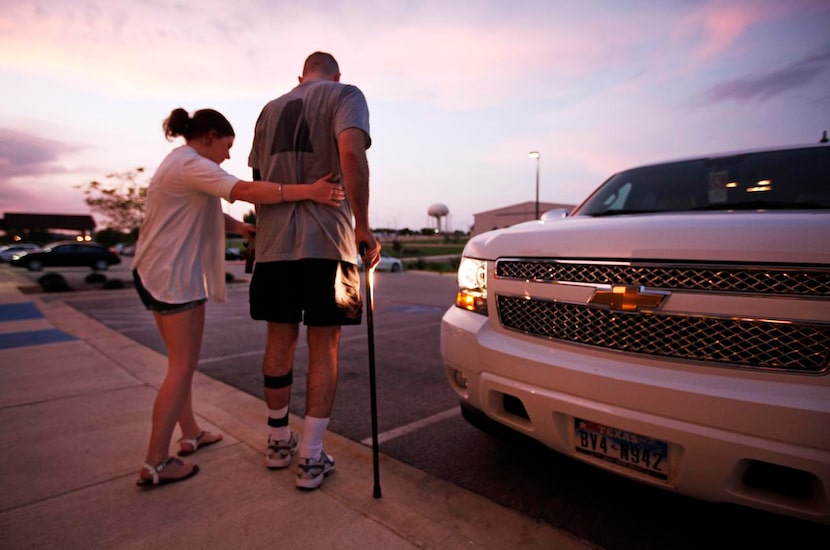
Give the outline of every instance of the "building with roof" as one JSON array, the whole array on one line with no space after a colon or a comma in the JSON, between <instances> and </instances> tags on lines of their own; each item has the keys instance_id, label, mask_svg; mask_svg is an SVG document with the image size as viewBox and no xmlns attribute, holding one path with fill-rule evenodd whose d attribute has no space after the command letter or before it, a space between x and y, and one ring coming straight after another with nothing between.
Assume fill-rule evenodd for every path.
<instances>
[{"instance_id":1,"label":"building with roof","mask_svg":"<svg viewBox=\"0 0 830 550\"><path fill-rule=\"evenodd\" d=\"M4 231L7 236L16 236L25 241L28 236L34 234L45 235L71 233L78 237L86 238L93 235L96 225L94 218L90 215L40 214L36 213L6 213L0 221L0 230Z\"/></svg>"}]
</instances>

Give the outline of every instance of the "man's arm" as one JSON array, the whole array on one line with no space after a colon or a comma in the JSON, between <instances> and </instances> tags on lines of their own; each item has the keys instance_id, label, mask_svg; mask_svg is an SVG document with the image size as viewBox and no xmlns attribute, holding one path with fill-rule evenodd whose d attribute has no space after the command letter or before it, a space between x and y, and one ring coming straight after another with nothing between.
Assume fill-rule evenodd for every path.
<instances>
[{"instance_id":1,"label":"man's arm","mask_svg":"<svg viewBox=\"0 0 830 550\"><path fill-rule=\"evenodd\" d=\"M225 229L225 233L232 233L242 235L246 240L250 240L255 231L255 226L245 222L237 220L228 214L224 213Z\"/></svg>"},{"instance_id":2,"label":"man's arm","mask_svg":"<svg viewBox=\"0 0 830 550\"><path fill-rule=\"evenodd\" d=\"M369 168L366 153L366 134L358 128L348 128L340 132L337 137L342 177L341 182L344 186L355 220L355 237L358 250L362 242L366 244L366 250L363 256L364 264L372 268L380 261L380 246L371 231L369 223Z\"/></svg>"}]
</instances>

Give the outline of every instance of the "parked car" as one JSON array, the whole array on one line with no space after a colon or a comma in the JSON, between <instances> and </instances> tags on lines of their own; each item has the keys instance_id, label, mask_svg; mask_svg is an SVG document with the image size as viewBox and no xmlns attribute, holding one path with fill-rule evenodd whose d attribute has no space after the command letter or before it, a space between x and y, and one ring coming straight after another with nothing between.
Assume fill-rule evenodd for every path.
<instances>
[{"instance_id":1,"label":"parked car","mask_svg":"<svg viewBox=\"0 0 830 550\"><path fill-rule=\"evenodd\" d=\"M7 245L0 246L0 262L7 262L11 260L14 255L24 252L28 252L38 250L40 246L29 243L15 243Z\"/></svg>"},{"instance_id":2,"label":"parked car","mask_svg":"<svg viewBox=\"0 0 830 550\"><path fill-rule=\"evenodd\" d=\"M225 260L227 261L238 260L242 260L242 253L238 247L226 247L225 254Z\"/></svg>"},{"instance_id":3,"label":"parked car","mask_svg":"<svg viewBox=\"0 0 830 550\"><path fill-rule=\"evenodd\" d=\"M375 268L376 271L401 272L403 268L403 262L399 259L389 255L385 252L381 252L380 257L380 261ZM362 258L358 257L358 263L357 261L358 268L362 271L364 268Z\"/></svg>"},{"instance_id":4,"label":"parked car","mask_svg":"<svg viewBox=\"0 0 830 550\"><path fill-rule=\"evenodd\" d=\"M122 261L119 256L107 248L97 243L68 241L60 241L45 245L42 249L17 255L9 263L14 267L24 267L32 271L39 271L46 267L71 267L86 266L96 270L107 270L109 266L118 264Z\"/></svg>"},{"instance_id":5,"label":"parked car","mask_svg":"<svg viewBox=\"0 0 830 550\"><path fill-rule=\"evenodd\" d=\"M568 216L559 212L535 221L477 235L466 244L458 272L458 297L442 318L440 347L449 384L459 396L463 417L482 429L507 428L527 435L559 452L634 480L703 500L732 503L830 525L830 146L819 145L731 153L639 167L614 174Z\"/></svg>"},{"instance_id":6,"label":"parked car","mask_svg":"<svg viewBox=\"0 0 830 550\"><path fill-rule=\"evenodd\" d=\"M115 252L121 256L134 256L136 249L136 244L120 244L115 246Z\"/></svg>"}]
</instances>

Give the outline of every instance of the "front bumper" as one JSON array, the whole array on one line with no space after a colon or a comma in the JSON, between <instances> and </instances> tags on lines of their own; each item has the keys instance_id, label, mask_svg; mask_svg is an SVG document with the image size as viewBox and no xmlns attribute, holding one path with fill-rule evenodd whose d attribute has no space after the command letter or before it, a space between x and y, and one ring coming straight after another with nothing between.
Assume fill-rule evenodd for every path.
<instances>
[{"instance_id":1,"label":"front bumper","mask_svg":"<svg viewBox=\"0 0 830 550\"><path fill-rule=\"evenodd\" d=\"M729 502L830 525L830 431L830 388L825 377L818 385L803 377L782 374L740 371L623 354L558 343L492 327L487 317L451 307L442 320L441 350L450 384L465 403L500 423L536 439L559 452L633 479L703 500ZM580 419L666 442L670 467L663 479L577 451L574 419Z\"/></svg>"}]
</instances>

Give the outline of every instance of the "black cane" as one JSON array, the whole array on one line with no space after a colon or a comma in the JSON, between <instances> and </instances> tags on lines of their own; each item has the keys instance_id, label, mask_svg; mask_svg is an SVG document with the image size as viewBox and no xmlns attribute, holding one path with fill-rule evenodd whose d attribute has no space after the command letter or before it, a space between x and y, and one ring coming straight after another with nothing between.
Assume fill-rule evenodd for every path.
<instances>
[{"instance_id":1,"label":"black cane","mask_svg":"<svg viewBox=\"0 0 830 550\"><path fill-rule=\"evenodd\" d=\"M373 498L381 498L381 489L379 475L379 462L377 405L375 375L375 362L373 316L373 309L374 307L371 281L373 276L373 268L371 269L364 263L364 271L366 302L366 314L368 338L369 368L371 413L374 479ZM360 252L361 256L366 252L367 243L360 243Z\"/></svg>"}]
</instances>

